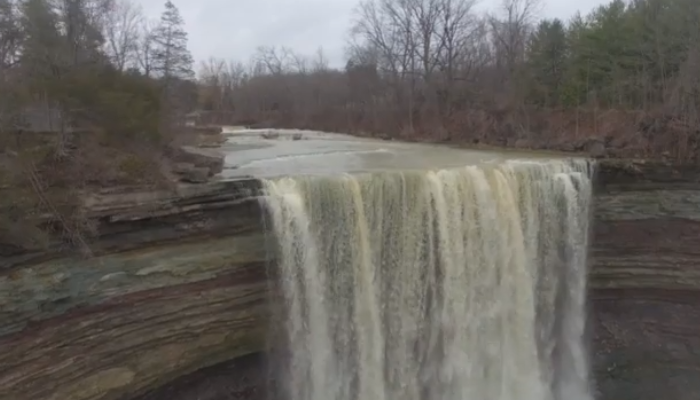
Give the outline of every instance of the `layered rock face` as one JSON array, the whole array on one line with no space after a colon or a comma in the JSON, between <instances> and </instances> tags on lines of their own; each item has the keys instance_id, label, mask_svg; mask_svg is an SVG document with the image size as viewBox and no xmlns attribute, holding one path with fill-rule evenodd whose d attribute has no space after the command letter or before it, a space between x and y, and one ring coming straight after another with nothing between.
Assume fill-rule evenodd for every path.
<instances>
[{"instance_id":1,"label":"layered rock face","mask_svg":"<svg viewBox=\"0 0 700 400\"><path fill-rule=\"evenodd\" d=\"M243 181L182 186L175 192L107 193L88 199L89 216L97 225L98 235L90 245L96 256L90 259L60 256L59 252L0 259L0 400L120 400L124 399L175 400L233 398L260 399L265 379L264 363L256 355L241 357L264 350L267 329L265 248L259 207L254 195L259 188L256 180ZM592 361L600 400L695 399L700 391L700 337L695 333L700 322L700 191L700 168L602 161L599 167L591 255L590 303ZM210 366L234 359L223 368L211 370Z\"/></svg>"},{"instance_id":2,"label":"layered rock face","mask_svg":"<svg viewBox=\"0 0 700 400\"><path fill-rule=\"evenodd\" d=\"M109 193L89 199L89 217L97 224L99 235L90 245L96 256L90 260L60 257L56 254L42 254L40 259L22 257L2 260L0 278L0 400L46 400L126 399L193 371L261 349L264 343L265 287L264 243L257 203L251 195L256 189L256 180L180 187L175 193Z\"/></svg>"},{"instance_id":3,"label":"layered rock face","mask_svg":"<svg viewBox=\"0 0 700 400\"><path fill-rule=\"evenodd\" d=\"M591 253L590 296L593 337L593 362L601 400L649 400L662 398L672 400L697 399L700 388L700 279L700 167L691 166L679 167L658 164L603 162L599 168L595 220Z\"/></svg>"}]
</instances>

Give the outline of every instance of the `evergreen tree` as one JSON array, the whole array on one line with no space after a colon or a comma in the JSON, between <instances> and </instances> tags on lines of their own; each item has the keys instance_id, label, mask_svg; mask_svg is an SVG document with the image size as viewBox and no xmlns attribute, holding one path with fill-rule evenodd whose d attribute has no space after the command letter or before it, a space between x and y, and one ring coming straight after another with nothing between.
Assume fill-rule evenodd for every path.
<instances>
[{"instance_id":1,"label":"evergreen tree","mask_svg":"<svg viewBox=\"0 0 700 400\"><path fill-rule=\"evenodd\" d=\"M165 9L161 17L160 22L152 34L152 38L154 47L152 59L153 61L153 72L166 80L177 79L191 79L194 77L193 66L193 59L187 47L188 36L184 28L184 22L176 6L169 0L165 4Z\"/></svg>"},{"instance_id":2,"label":"evergreen tree","mask_svg":"<svg viewBox=\"0 0 700 400\"><path fill-rule=\"evenodd\" d=\"M0 0L0 71L12 64L16 57L21 34L13 2L10 0Z\"/></svg>"},{"instance_id":3,"label":"evergreen tree","mask_svg":"<svg viewBox=\"0 0 700 400\"><path fill-rule=\"evenodd\" d=\"M688 93L691 88L700 87L700 79L696 79L698 61L693 61L697 52L700 35L697 25L700 10L696 0L614 0L600 6L584 17L578 14L567 24L561 24L557 21L543 21L531 36L528 52L529 101L539 105L552 106L591 106L621 108L646 108L665 103L676 93Z\"/></svg>"},{"instance_id":4,"label":"evergreen tree","mask_svg":"<svg viewBox=\"0 0 700 400\"><path fill-rule=\"evenodd\" d=\"M99 24L99 18L91 9L92 6L88 0L61 0L58 4L60 23L65 44L64 54L68 59L69 65L76 65L106 61L105 55L101 53L101 49L104 43L104 39Z\"/></svg>"},{"instance_id":5,"label":"evergreen tree","mask_svg":"<svg viewBox=\"0 0 700 400\"><path fill-rule=\"evenodd\" d=\"M533 35L531 39L529 50L529 63L532 70L532 75L536 88L536 102L548 106L555 106L560 104L562 84L565 78L565 72L567 60L567 38L564 24L558 19L542 21Z\"/></svg>"},{"instance_id":6,"label":"evergreen tree","mask_svg":"<svg viewBox=\"0 0 700 400\"><path fill-rule=\"evenodd\" d=\"M52 5L47 0L26 0L21 5L21 27L23 35L21 61L24 66L34 72L49 69L61 64L61 53L60 49L64 47L64 41L59 30L59 17Z\"/></svg>"}]
</instances>

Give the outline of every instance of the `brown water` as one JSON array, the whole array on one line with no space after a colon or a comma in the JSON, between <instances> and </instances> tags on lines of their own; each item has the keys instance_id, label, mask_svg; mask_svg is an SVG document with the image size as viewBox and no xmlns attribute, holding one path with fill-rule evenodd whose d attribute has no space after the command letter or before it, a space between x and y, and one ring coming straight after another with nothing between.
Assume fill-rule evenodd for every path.
<instances>
[{"instance_id":1,"label":"brown water","mask_svg":"<svg viewBox=\"0 0 700 400\"><path fill-rule=\"evenodd\" d=\"M390 171L422 170L438 168L450 168L487 163L498 163L515 158L536 158L551 157L540 153L504 151L489 151L452 148L446 146L378 140L338 134L309 131L281 130L228 130L228 142L220 149L226 153L224 178L234 178L242 176L252 176L264 178L291 175L331 175L343 173ZM274 132L280 136L274 139L266 139L262 136ZM292 140L300 134L302 139Z\"/></svg>"}]
</instances>

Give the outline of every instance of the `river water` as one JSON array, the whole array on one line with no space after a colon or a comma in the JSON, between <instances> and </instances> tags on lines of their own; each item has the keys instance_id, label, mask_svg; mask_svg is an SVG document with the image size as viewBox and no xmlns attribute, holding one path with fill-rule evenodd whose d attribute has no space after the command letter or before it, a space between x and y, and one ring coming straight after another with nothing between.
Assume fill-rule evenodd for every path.
<instances>
[{"instance_id":1,"label":"river water","mask_svg":"<svg viewBox=\"0 0 700 400\"><path fill-rule=\"evenodd\" d=\"M277 344L285 348L285 355L274 365L288 400L591 400L584 332L588 227L593 165L585 159L548 159L511 153L493 153L353 139L333 135L272 143L239 142L238 172L266 177L264 202L268 215L277 288L282 298L274 318L281 329Z\"/></svg>"},{"instance_id":2,"label":"river water","mask_svg":"<svg viewBox=\"0 0 700 400\"><path fill-rule=\"evenodd\" d=\"M235 178L243 176L268 177L305 174L318 175L365 172L420 170L425 170L438 166L444 168L503 161L515 157L533 158L542 156L534 153L481 151L450 148L445 146L366 139L346 135L311 131L279 130L234 130L228 131L228 141L222 148L226 155L224 178ZM278 135L272 139L263 139L263 136Z\"/></svg>"}]
</instances>

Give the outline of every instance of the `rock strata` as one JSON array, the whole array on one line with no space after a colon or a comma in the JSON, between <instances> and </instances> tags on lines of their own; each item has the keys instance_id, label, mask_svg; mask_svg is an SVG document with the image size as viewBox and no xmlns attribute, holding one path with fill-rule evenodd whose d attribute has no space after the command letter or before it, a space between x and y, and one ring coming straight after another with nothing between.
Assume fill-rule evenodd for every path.
<instances>
[{"instance_id":1,"label":"rock strata","mask_svg":"<svg viewBox=\"0 0 700 400\"><path fill-rule=\"evenodd\" d=\"M62 256L59 248L41 255L29 255L2 260L0 272L0 372L0 400L95 400L128 399L178 377L217 363L260 350L264 344L266 275L264 244L255 194L259 186L254 180L201 185L183 185L174 192L117 192L97 194L87 200L88 216L97 228L98 235L90 244L95 256L89 259Z\"/></svg>"},{"instance_id":2,"label":"rock strata","mask_svg":"<svg viewBox=\"0 0 700 400\"><path fill-rule=\"evenodd\" d=\"M593 364L596 375L596 384L601 400L649 400L661 398L672 400L696 399L700 389L700 338L697 334L700 324L700 205L700 166L677 166L661 163L606 161L601 163L598 173L595 217L591 255L592 260L590 300L593 335Z\"/></svg>"}]
</instances>

